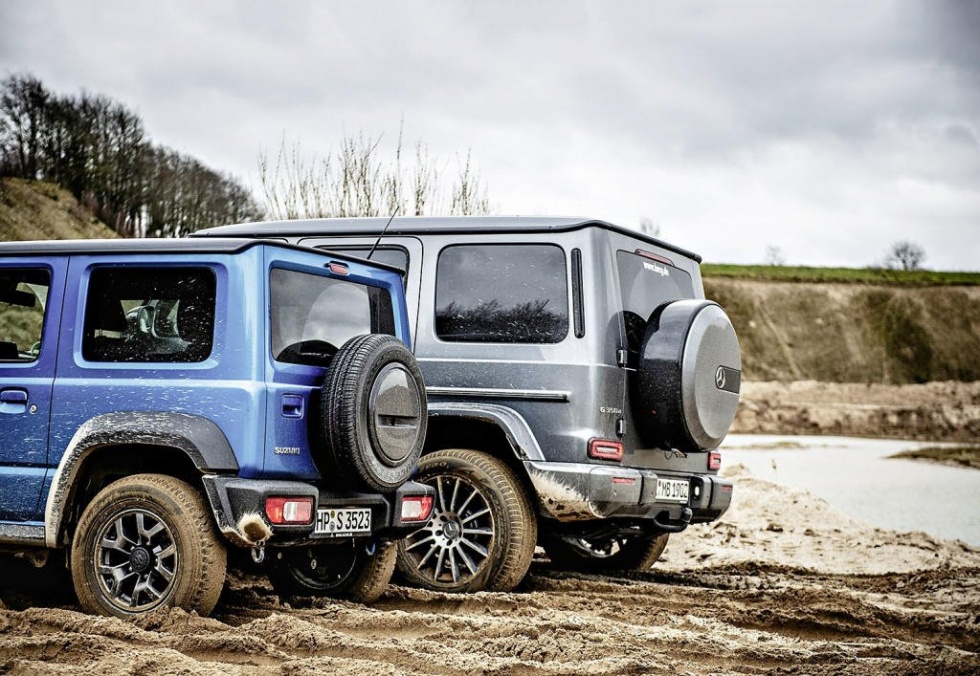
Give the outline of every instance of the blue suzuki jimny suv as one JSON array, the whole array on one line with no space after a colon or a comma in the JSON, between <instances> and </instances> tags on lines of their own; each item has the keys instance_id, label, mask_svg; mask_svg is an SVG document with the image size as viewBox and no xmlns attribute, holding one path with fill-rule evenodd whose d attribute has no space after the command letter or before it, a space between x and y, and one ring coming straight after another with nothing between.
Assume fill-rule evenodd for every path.
<instances>
[{"instance_id":1,"label":"blue suzuki jimny suv","mask_svg":"<svg viewBox=\"0 0 980 676\"><path fill-rule=\"evenodd\" d=\"M170 605L208 614L218 601L231 552L250 549L280 594L328 594L372 601L385 588L395 564L395 541L429 521L434 489L408 480L416 470L427 425L425 387L409 346L410 332L401 275L397 270L344 255L252 240L201 239L17 243L0 244L0 551L16 554L39 566L67 561L80 603L87 611L128 617Z\"/></svg>"}]
</instances>

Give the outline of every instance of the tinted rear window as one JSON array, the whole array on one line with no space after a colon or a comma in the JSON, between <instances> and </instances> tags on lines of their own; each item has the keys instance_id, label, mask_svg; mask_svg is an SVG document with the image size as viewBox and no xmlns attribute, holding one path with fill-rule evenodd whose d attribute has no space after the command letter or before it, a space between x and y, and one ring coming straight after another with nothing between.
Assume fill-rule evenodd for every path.
<instances>
[{"instance_id":1,"label":"tinted rear window","mask_svg":"<svg viewBox=\"0 0 980 676\"><path fill-rule=\"evenodd\" d=\"M646 328L646 324L654 310L666 303L687 298L694 298L693 281L688 273L670 265L629 252L620 250L617 254L617 261L623 306L623 318L629 351L635 353L639 351Z\"/></svg>"},{"instance_id":2,"label":"tinted rear window","mask_svg":"<svg viewBox=\"0 0 980 676\"><path fill-rule=\"evenodd\" d=\"M458 245L445 248L440 254L437 269L436 298L436 333L444 341L494 343L558 343L566 337L569 328L567 277L565 257L561 248L553 245Z\"/></svg>"},{"instance_id":3,"label":"tinted rear window","mask_svg":"<svg viewBox=\"0 0 980 676\"><path fill-rule=\"evenodd\" d=\"M271 332L272 354L278 361L325 366L334 352L349 339L362 334L377 333L395 335L395 325L390 293L384 289L308 273L276 268L271 271Z\"/></svg>"}]
</instances>

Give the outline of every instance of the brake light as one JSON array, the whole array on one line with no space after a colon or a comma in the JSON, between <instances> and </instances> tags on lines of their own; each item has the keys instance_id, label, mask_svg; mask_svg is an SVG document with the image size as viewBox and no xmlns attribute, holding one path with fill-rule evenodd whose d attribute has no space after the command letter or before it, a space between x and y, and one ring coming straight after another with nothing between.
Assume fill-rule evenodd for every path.
<instances>
[{"instance_id":1,"label":"brake light","mask_svg":"<svg viewBox=\"0 0 980 676\"><path fill-rule=\"evenodd\" d=\"M675 267L672 260L663 256L658 255L648 251L638 249L633 252L637 255L662 263Z\"/></svg>"},{"instance_id":2,"label":"brake light","mask_svg":"<svg viewBox=\"0 0 980 676\"><path fill-rule=\"evenodd\" d=\"M345 264L338 262L334 261L330 261L327 266L330 271L335 274L345 276L349 275L349 267Z\"/></svg>"},{"instance_id":3,"label":"brake light","mask_svg":"<svg viewBox=\"0 0 980 676\"><path fill-rule=\"evenodd\" d=\"M719 470L721 466L721 452L714 451L709 453L708 460L708 469L714 471Z\"/></svg>"},{"instance_id":4,"label":"brake light","mask_svg":"<svg viewBox=\"0 0 980 676\"><path fill-rule=\"evenodd\" d=\"M593 439L589 441L588 450L588 455L592 458L617 461L622 459L623 453L623 443L619 441L603 439Z\"/></svg>"},{"instance_id":5,"label":"brake light","mask_svg":"<svg viewBox=\"0 0 980 676\"><path fill-rule=\"evenodd\" d=\"M265 506L266 515L272 524L307 524L312 522L313 506L313 497L270 497L266 499Z\"/></svg>"},{"instance_id":6,"label":"brake light","mask_svg":"<svg viewBox=\"0 0 980 676\"><path fill-rule=\"evenodd\" d=\"M433 496L411 496L403 499L401 507L401 522L419 522L426 521L431 515L433 504Z\"/></svg>"}]
</instances>

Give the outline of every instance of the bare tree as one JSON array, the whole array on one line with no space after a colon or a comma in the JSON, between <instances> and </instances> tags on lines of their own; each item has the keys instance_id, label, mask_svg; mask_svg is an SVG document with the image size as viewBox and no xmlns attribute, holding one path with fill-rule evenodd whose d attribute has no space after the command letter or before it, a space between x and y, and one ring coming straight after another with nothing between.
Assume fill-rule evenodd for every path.
<instances>
[{"instance_id":1,"label":"bare tree","mask_svg":"<svg viewBox=\"0 0 980 676\"><path fill-rule=\"evenodd\" d=\"M0 86L0 132L3 138L3 168L6 172L31 180L38 178L38 174L47 117L46 113L50 95L39 80L32 76L13 75L7 78Z\"/></svg>"},{"instance_id":2,"label":"bare tree","mask_svg":"<svg viewBox=\"0 0 980 676\"><path fill-rule=\"evenodd\" d=\"M884 266L891 269L912 270L920 270L926 257L925 250L918 244L908 240L903 240L893 243L886 254L884 261Z\"/></svg>"},{"instance_id":3,"label":"bare tree","mask_svg":"<svg viewBox=\"0 0 980 676\"><path fill-rule=\"evenodd\" d=\"M639 226L639 230L644 234L654 238L659 238L661 235L661 225L653 223L653 220L647 217L640 218Z\"/></svg>"},{"instance_id":4,"label":"bare tree","mask_svg":"<svg viewBox=\"0 0 980 676\"><path fill-rule=\"evenodd\" d=\"M383 136L372 137L362 133L343 136L337 149L322 157L314 155L307 159L298 142L288 143L284 135L274 162L264 150L259 156L259 175L265 205L270 217L279 219L335 217L442 214L487 214L491 209L486 194L486 188L475 169L469 151L464 162L460 162L447 199L439 186L442 173L430 157L428 147L420 141L415 142L412 162L406 168L403 130L400 128L393 154L385 158L382 146Z\"/></svg>"},{"instance_id":5,"label":"bare tree","mask_svg":"<svg viewBox=\"0 0 980 676\"><path fill-rule=\"evenodd\" d=\"M786 262L785 257L780 247L770 245L766 247L764 258L764 265L773 266L783 266Z\"/></svg>"}]
</instances>

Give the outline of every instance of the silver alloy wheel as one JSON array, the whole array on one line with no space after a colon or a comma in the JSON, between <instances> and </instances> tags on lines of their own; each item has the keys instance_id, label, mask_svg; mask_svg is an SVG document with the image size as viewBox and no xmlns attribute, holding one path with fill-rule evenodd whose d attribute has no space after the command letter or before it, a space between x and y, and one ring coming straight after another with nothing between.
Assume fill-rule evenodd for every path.
<instances>
[{"instance_id":1,"label":"silver alloy wheel","mask_svg":"<svg viewBox=\"0 0 980 676\"><path fill-rule=\"evenodd\" d=\"M97 577L108 601L122 610L129 612L145 611L165 601L173 588L179 561L178 552L171 529L165 522L151 512L141 509L129 509L120 513L103 527L99 534L94 563Z\"/></svg>"},{"instance_id":2,"label":"silver alloy wheel","mask_svg":"<svg viewBox=\"0 0 980 676\"><path fill-rule=\"evenodd\" d=\"M436 489L437 497L430 523L406 537L404 550L419 573L425 578L436 583L456 583L477 575L488 563L495 533L493 517L487 497L474 485L455 475L438 475L425 481Z\"/></svg>"}]
</instances>

